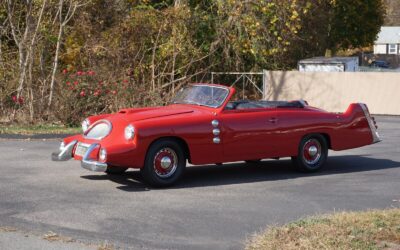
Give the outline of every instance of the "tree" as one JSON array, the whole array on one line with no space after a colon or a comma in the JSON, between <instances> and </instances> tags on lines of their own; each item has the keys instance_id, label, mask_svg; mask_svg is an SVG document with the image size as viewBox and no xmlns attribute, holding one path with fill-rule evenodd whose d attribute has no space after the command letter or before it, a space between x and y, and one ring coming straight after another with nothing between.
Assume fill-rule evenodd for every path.
<instances>
[{"instance_id":1,"label":"tree","mask_svg":"<svg viewBox=\"0 0 400 250\"><path fill-rule=\"evenodd\" d=\"M31 68L34 47L36 42L37 34L38 33L46 4L46 0L42 1L40 9L35 12L35 6L32 0L28 0L20 5L14 3L10 0L7 0L7 17L13 39L19 51L19 78L16 98L20 100L27 76L27 70ZM19 22L15 21L18 12L21 12L25 14L24 27L20 27ZM33 120L33 110L30 110L30 120ZM14 109L12 115L12 119L14 119L16 109ZM31 90L31 81L28 83ZM30 103L33 103L32 97Z\"/></svg>"},{"instance_id":2,"label":"tree","mask_svg":"<svg viewBox=\"0 0 400 250\"><path fill-rule=\"evenodd\" d=\"M44 119L59 119L75 124L88 113L117 111L120 107L161 104L169 98L178 87L189 82L207 81L210 71L235 71L288 70L295 68L298 60L303 58L323 55L328 48L334 51L368 45L373 42L383 21L384 11L383 0L247 0L84 0L26 0L22 1L2 0L0 4L0 116L7 117L16 112L15 120L26 121L28 112L32 122ZM76 78L85 79L81 74L94 71L97 75L79 83ZM72 109L77 110L74 116L70 115ZM82 109L77 109L74 105L80 105ZM83 91L82 97L77 89Z\"/></svg>"},{"instance_id":3,"label":"tree","mask_svg":"<svg viewBox=\"0 0 400 250\"><path fill-rule=\"evenodd\" d=\"M51 76L50 88L50 92L48 102L48 109L50 109L52 104L54 88L56 73L58 69L58 64L60 47L61 47L63 31L64 31L65 27L74 15L76 11L77 8L83 5L71 0L67 0L66 3L66 13L64 14L65 10L64 9L64 0L59 0L58 7L58 16L59 24L58 22L59 27L58 31L56 47L53 64L53 68Z\"/></svg>"},{"instance_id":4,"label":"tree","mask_svg":"<svg viewBox=\"0 0 400 250\"><path fill-rule=\"evenodd\" d=\"M334 52L340 49L357 48L371 45L375 41L380 29L384 22L385 12L385 6L382 0L354 0L350 1L346 0L331 0L331 8L329 14L329 25L327 37L328 41L328 48Z\"/></svg>"},{"instance_id":5,"label":"tree","mask_svg":"<svg viewBox=\"0 0 400 250\"><path fill-rule=\"evenodd\" d=\"M297 42L301 39L300 35L303 31L303 18L307 17L311 18L311 14L310 10L314 5L305 0L290 0L286 1L274 0L267 1L263 0L245 1L234 0L230 1L215 1L214 9L216 9L215 18L214 16L216 33L212 45L218 47L219 54L215 54L213 60L220 60L219 70L253 71L264 69L290 69L295 65L298 58L290 56L298 49Z\"/></svg>"}]
</instances>

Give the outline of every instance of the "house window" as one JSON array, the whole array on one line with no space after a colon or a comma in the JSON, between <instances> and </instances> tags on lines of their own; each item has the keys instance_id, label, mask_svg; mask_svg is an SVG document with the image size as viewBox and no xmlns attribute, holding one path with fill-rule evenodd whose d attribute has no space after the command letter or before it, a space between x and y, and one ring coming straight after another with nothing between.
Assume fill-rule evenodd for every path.
<instances>
[{"instance_id":1,"label":"house window","mask_svg":"<svg viewBox=\"0 0 400 250\"><path fill-rule=\"evenodd\" d=\"M397 54L397 45L395 44L389 44L389 54Z\"/></svg>"}]
</instances>

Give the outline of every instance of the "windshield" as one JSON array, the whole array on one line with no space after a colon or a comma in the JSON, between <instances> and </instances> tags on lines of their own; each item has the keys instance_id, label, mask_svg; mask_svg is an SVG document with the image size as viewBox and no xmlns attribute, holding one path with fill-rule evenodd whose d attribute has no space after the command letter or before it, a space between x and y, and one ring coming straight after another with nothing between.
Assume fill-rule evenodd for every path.
<instances>
[{"instance_id":1,"label":"windshield","mask_svg":"<svg viewBox=\"0 0 400 250\"><path fill-rule=\"evenodd\" d=\"M228 89L222 87L207 85L190 85L190 86L183 88L178 92L173 100L173 104L191 104L216 108L220 107L223 104L229 93Z\"/></svg>"}]
</instances>

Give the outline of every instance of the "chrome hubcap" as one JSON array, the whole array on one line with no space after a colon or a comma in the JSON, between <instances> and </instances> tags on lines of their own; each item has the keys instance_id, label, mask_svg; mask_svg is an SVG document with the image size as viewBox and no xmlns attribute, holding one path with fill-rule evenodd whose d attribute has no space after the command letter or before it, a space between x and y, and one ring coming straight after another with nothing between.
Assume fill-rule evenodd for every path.
<instances>
[{"instance_id":1,"label":"chrome hubcap","mask_svg":"<svg viewBox=\"0 0 400 250\"><path fill-rule=\"evenodd\" d=\"M153 167L155 172L158 177L163 178L167 178L173 175L176 171L178 164L178 157L176 153L173 149L169 148L161 148L155 155L153 162Z\"/></svg>"},{"instance_id":2,"label":"chrome hubcap","mask_svg":"<svg viewBox=\"0 0 400 250\"><path fill-rule=\"evenodd\" d=\"M168 156L164 156L161 160L161 164L160 164L163 169L168 169L171 165L172 161Z\"/></svg>"},{"instance_id":3,"label":"chrome hubcap","mask_svg":"<svg viewBox=\"0 0 400 250\"><path fill-rule=\"evenodd\" d=\"M316 164L320 160L322 153L322 147L319 141L315 139L310 139L304 144L303 151L303 157L306 164L312 165Z\"/></svg>"},{"instance_id":4,"label":"chrome hubcap","mask_svg":"<svg viewBox=\"0 0 400 250\"><path fill-rule=\"evenodd\" d=\"M313 157L314 156L318 153L318 148L315 146L311 146L308 150L309 155Z\"/></svg>"}]
</instances>

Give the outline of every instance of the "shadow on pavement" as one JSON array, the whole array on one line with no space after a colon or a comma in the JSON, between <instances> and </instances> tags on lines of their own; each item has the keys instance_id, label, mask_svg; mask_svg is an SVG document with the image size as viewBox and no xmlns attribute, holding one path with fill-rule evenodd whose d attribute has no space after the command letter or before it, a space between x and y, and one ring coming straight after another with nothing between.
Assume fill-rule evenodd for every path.
<instances>
[{"instance_id":1,"label":"shadow on pavement","mask_svg":"<svg viewBox=\"0 0 400 250\"><path fill-rule=\"evenodd\" d=\"M289 179L304 178L312 176L319 176L371 171L400 167L400 162L384 159L369 158L368 155L348 155L346 156L335 156L329 157L327 162L323 169L319 172L310 174L297 172L293 170L290 160L269 160L254 164L238 163L225 164L221 166L213 165L209 165L193 166L187 167L185 174L179 183L168 189L214 186L245 183L284 180ZM80 177L88 180L111 181L122 185L117 188L124 191L133 192L148 191L152 189L142 182L142 178L138 170L133 170L121 175L86 175Z\"/></svg>"},{"instance_id":2,"label":"shadow on pavement","mask_svg":"<svg viewBox=\"0 0 400 250\"><path fill-rule=\"evenodd\" d=\"M137 192L144 191L150 191L150 188L144 183L142 181L141 175L139 171L134 171L132 172L127 172L123 174L114 174L106 175L108 174L100 175L89 175L81 176L81 178L91 180L104 181L108 180L123 185L116 188L126 191L133 191Z\"/></svg>"}]
</instances>

